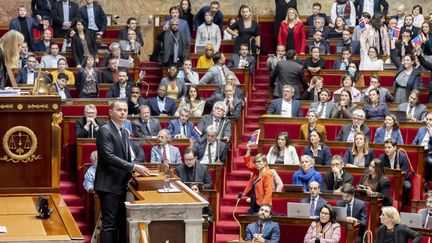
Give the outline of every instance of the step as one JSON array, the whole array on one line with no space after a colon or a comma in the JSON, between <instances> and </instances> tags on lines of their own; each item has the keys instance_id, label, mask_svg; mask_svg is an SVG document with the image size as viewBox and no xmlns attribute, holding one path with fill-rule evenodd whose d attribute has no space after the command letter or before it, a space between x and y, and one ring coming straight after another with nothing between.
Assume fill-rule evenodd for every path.
<instances>
[{"instance_id":1,"label":"step","mask_svg":"<svg viewBox=\"0 0 432 243\"><path fill-rule=\"evenodd\" d=\"M91 240L91 238L93 233L93 229L88 223L84 222L77 222L77 226L79 227L81 234L83 234L83 236L88 236L87 238ZM84 241L87 242L91 242L89 241Z\"/></svg>"},{"instance_id":2,"label":"step","mask_svg":"<svg viewBox=\"0 0 432 243\"><path fill-rule=\"evenodd\" d=\"M236 197L239 195L235 194L226 194L222 200L221 199L220 205L223 206L230 206L234 207L236 203L238 198ZM239 202L239 206L250 207L250 203L246 201L247 197L245 195Z\"/></svg>"},{"instance_id":3,"label":"step","mask_svg":"<svg viewBox=\"0 0 432 243\"><path fill-rule=\"evenodd\" d=\"M75 221L80 221L85 222L86 220L85 210L84 206L68 206L68 208L72 215Z\"/></svg>"},{"instance_id":4,"label":"step","mask_svg":"<svg viewBox=\"0 0 432 243\"><path fill-rule=\"evenodd\" d=\"M237 234L217 234L216 237L216 243L225 243L229 241L237 240L239 239L239 235Z\"/></svg>"},{"instance_id":5,"label":"step","mask_svg":"<svg viewBox=\"0 0 432 243\"><path fill-rule=\"evenodd\" d=\"M75 183L71 181L61 181L60 184L60 193L63 194L76 194L77 192L77 187L76 183Z\"/></svg>"},{"instance_id":6,"label":"step","mask_svg":"<svg viewBox=\"0 0 432 243\"><path fill-rule=\"evenodd\" d=\"M61 195L65 202L68 207L71 206L82 206L84 203L84 199L79 196L75 194L63 194Z\"/></svg>"},{"instance_id":7,"label":"step","mask_svg":"<svg viewBox=\"0 0 432 243\"><path fill-rule=\"evenodd\" d=\"M239 226L236 221L232 220L224 220L218 222L218 226L216 228L216 234L222 233L225 234L238 234L239 232Z\"/></svg>"},{"instance_id":8,"label":"step","mask_svg":"<svg viewBox=\"0 0 432 243\"><path fill-rule=\"evenodd\" d=\"M235 207L233 206L221 206L220 209L220 215L219 220L233 220L232 214L234 210ZM247 213L250 207L248 206L238 206L236 211L236 215L244 214L248 214Z\"/></svg>"},{"instance_id":9,"label":"step","mask_svg":"<svg viewBox=\"0 0 432 243\"><path fill-rule=\"evenodd\" d=\"M62 181L66 181L70 180L70 173L68 173L68 172L64 170L60 170L60 180Z\"/></svg>"},{"instance_id":10,"label":"step","mask_svg":"<svg viewBox=\"0 0 432 243\"><path fill-rule=\"evenodd\" d=\"M227 173L227 178L226 178L228 181L233 180L240 180L245 181L249 180L250 176L250 171L236 170L234 171L233 171L228 174Z\"/></svg>"},{"instance_id":11,"label":"step","mask_svg":"<svg viewBox=\"0 0 432 243\"><path fill-rule=\"evenodd\" d=\"M251 122L258 123L260 118L260 116L254 115L247 115L245 118L245 124L247 124Z\"/></svg>"},{"instance_id":12,"label":"step","mask_svg":"<svg viewBox=\"0 0 432 243\"><path fill-rule=\"evenodd\" d=\"M226 182L225 193L226 194L233 194L237 195L239 192L243 192L243 191L247 185L248 184L248 180L239 181L235 180L230 180Z\"/></svg>"}]
</instances>

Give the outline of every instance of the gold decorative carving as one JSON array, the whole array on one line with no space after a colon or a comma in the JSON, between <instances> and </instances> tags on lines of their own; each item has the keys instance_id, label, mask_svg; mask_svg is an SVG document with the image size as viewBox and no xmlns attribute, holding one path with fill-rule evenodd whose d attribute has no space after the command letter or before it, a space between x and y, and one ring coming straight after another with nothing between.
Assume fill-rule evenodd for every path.
<instances>
[{"instance_id":1,"label":"gold decorative carving","mask_svg":"<svg viewBox=\"0 0 432 243\"><path fill-rule=\"evenodd\" d=\"M48 104L31 104L27 105L27 108L30 109L48 109L49 105L48 107Z\"/></svg>"},{"instance_id":2,"label":"gold decorative carving","mask_svg":"<svg viewBox=\"0 0 432 243\"><path fill-rule=\"evenodd\" d=\"M13 109L14 107L14 105L12 104L2 104L1 106L0 104L0 109L4 110L7 109Z\"/></svg>"},{"instance_id":3,"label":"gold decorative carving","mask_svg":"<svg viewBox=\"0 0 432 243\"><path fill-rule=\"evenodd\" d=\"M60 124L61 122L62 124L63 118L62 112L56 112L58 113L54 113L53 112L52 117L53 120L51 125L54 126L61 127L59 126Z\"/></svg>"},{"instance_id":4,"label":"gold decorative carving","mask_svg":"<svg viewBox=\"0 0 432 243\"><path fill-rule=\"evenodd\" d=\"M59 108L58 103L57 105L56 103L52 105L52 107L55 111L56 110Z\"/></svg>"},{"instance_id":5,"label":"gold decorative carving","mask_svg":"<svg viewBox=\"0 0 432 243\"><path fill-rule=\"evenodd\" d=\"M13 163L24 162L22 163L32 162L36 160L42 159L42 155L34 155L37 148L37 138L33 131L29 128L24 126L15 126L10 129L6 132L4 136L2 145L6 155L2 157L0 157L0 161L13 162Z\"/></svg>"},{"instance_id":6,"label":"gold decorative carving","mask_svg":"<svg viewBox=\"0 0 432 243\"><path fill-rule=\"evenodd\" d=\"M18 110L22 110L24 108L23 104L18 104L17 107Z\"/></svg>"}]
</instances>

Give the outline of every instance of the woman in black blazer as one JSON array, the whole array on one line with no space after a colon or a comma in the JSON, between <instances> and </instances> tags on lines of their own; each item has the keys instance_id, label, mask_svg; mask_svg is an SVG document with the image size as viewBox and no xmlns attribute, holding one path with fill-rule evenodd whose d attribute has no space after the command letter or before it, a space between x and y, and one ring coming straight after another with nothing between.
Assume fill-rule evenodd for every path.
<instances>
[{"instance_id":1,"label":"woman in black blazer","mask_svg":"<svg viewBox=\"0 0 432 243\"><path fill-rule=\"evenodd\" d=\"M421 82L421 72L414 67L415 58L414 55L405 55L403 58L404 62L403 66L397 55L394 39L391 42L391 59L392 61L398 69L397 74L396 72L394 83L393 83L395 95L395 103L403 103L408 101L408 98L412 90L420 88ZM407 76L407 79L403 78Z\"/></svg>"},{"instance_id":2,"label":"woman in black blazer","mask_svg":"<svg viewBox=\"0 0 432 243\"><path fill-rule=\"evenodd\" d=\"M408 243L408 240L411 239L413 243L420 243L422 239L421 234L409 228L404 224L400 224L401 222L398 210L393 207L389 206L387 207L383 207L381 211L382 211L380 219L382 225L379 227L377 237L374 242L377 243L387 242L398 243Z\"/></svg>"},{"instance_id":3,"label":"woman in black blazer","mask_svg":"<svg viewBox=\"0 0 432 243\"><path fill-rule=\"evenodd\" d=\"M77 68L81 68L84 56L92 56L96 58L97 52L97 45L94 36L89 32L85 31L85 25L84 20L78 18L74 24L74 29L76 33L71 37L71 45L72 53L75 64ZM96 59L95 58L96 64L99 61Z\"/></svg>"},{"instance_id":4,"label":"woman in black blazer","mask_svg":"<svg viewBox=\"0 0 432 243\"><path fill-rule=\"evenodd\" d=\"M392 206L393 200L390 194L391 181L385 176L384 169L384 164L378 159L373 159L369 165L368 169L361 178L358 187L365 190L369 196L375 196L379 196L378 195L383 197L383 206Z\"/></svg>"},{"instance_id":5,"label":"woman in black blazer","mask_svg":"<svg viewBox=\"0 0 432 243\"><path fill-rule=\"evenodd\" d=\"M352 147L347 150L344 155L343 160L343 161L347 167L368 167L370 163L375 157L374 151L369 148L368 141L366 137L363 132L358 132L355 134L354 141Z\"/></svg>"},{"instance_id":6,"label":"woman in black blazer","mask_svg":"<svg viewBox=\"0 0 432 243\"><path fill-rule=\"evenodd\" d=\"M100 73L94 68L94 60L95 60L93 56L84 57L83 63L83 67L78 70L75 85L78 92L78 98L97 98L98 96L100 79L101 77Z\"/></svg>"}]
</instances>

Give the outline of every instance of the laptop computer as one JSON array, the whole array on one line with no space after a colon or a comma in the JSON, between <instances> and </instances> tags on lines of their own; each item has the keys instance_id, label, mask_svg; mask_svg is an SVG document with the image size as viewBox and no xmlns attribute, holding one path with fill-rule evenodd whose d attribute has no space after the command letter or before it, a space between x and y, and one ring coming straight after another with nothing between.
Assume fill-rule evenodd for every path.
<instances>
[{"instance_id":1,"label":"laptop computer","mask_svg":"<svg viewBox=\"0 0 432 243\"><path fill-rule=\"evenodd\" d=\"M287 215L288 217L301 218L310 218L310 205L307 203L298 203L288 202L287 205Z\"/></svg>"},{"instance_id":2,"label":"laptop computer","mask_svg":"<svg viewBox=\"0 0 432 243\"><path fill-rule=\"evenodd\" d=\"M302 185L292 184L284 184L285 193L286 192L303 192L304 190L303 186Z\"/></svg>"},{"instance_id":3,"label":"laptop computer","mask_svg":"<svg viewBox=\"0 0 432 243\"><path fill-rule=\"evenodd\" d=\"M401 122L406 122L407 120L407 113L404 111L389 111L389 113L394 115L400 123Z\"/></svg>"},{"instance_id":4,"label":"laptop computer","mask_svg":"<svg viewBox=\"0 0 432 243\"><path fill-rule=\"evenodd\" d=\"M400 213L401 223L407 225L408 227L421 228L422 228L422 218L421 214L413 213L402 212Z\"/></svg>"},{"instance_id":5,"label":"laptop computer","mask_svg":"<svg viewBox=\"0 0 432 243\"><path fill-rule=\"evenodd\" d=\"M347 217L347 208L345 207L333 206L332 208L336 215L336 220L339 221L345 221Z\"/></svg>"}]
</instances>

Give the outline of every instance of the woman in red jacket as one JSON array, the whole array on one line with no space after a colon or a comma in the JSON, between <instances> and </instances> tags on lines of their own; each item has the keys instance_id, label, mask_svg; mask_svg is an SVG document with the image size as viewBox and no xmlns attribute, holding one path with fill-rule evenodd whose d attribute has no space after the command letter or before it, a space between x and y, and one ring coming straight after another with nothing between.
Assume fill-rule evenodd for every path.
<instances>
[{"instance_id":1,"label":"woman in red jacket","mask_svg":"<svg viewBox=\"0 0 432 243\"><path fill-rule=\"evenodd\" d=\"M266 155L260 153L255 156L255 158L251 157L250 155L252 143L249 141L247 145L247 151L244 157L244 163L247 168L252 172L251 177L243 193L244 196L252 192L251 199L251 207L248 213L251 214L257 213L262 205L267 204L272 205L272 196L273 176L271 171L267 164Z\"/></svg>"},{"instance_id":2,"label":"woman in red jacket","mask_svg":"<svg viewBox=\"0 0 432 243\"><path fill-rule=\"evenodd\" d=\"M279 29L278 40L278 45L285 45L287 51L290 50L295 49L297 53L304 54L306 45L306 35L303 23L299 18L298 13L295 9L289 8L287 12L286 18L281 24Z\"/></svg>"}]
</instances>

